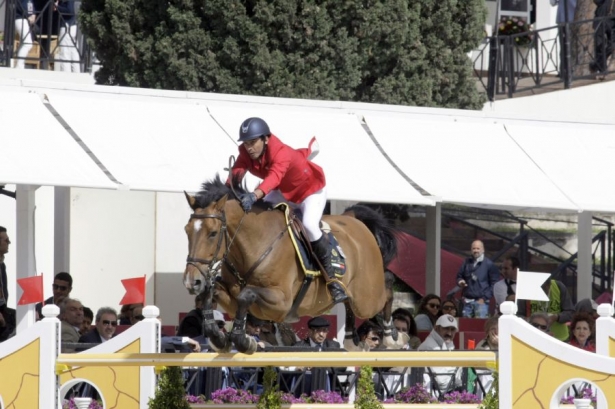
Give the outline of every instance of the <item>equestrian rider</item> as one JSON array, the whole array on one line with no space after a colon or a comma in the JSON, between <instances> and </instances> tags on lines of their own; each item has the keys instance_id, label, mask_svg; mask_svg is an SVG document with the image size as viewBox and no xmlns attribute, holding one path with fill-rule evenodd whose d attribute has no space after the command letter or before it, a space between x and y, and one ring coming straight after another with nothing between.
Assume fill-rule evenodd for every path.
<instances>
[{"instance_id":1,"label":"equestrian rider","mask_svg":"<svg viewBox=\"0 0 615 409\"><path fill-rule=\"evenodd\" d=\"M241 205L246 212L250 210L254 202L261 199L274 204L285 202L295 205L302 210L302 221L315 254L319 259L328 276L327 285L334 304L346 301L348 297L337 279L331 263L331 251L326 238L320 229L320 223L326 203L326 183L323 169L308 159L309 149L294 149L283 143L272 133L264 119L253 117L247 119L241 124L238 142L243 142L239 147L239 155L232 169L232 177L240 181L247 171L263 180L254 191L241 196Z\"/></svg>"}]
</instances>

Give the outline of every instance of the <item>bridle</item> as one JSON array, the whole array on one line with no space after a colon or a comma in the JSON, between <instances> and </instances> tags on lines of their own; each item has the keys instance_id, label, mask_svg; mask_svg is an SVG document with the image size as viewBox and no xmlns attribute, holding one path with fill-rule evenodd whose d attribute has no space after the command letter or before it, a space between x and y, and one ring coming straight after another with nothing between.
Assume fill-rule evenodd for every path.
<instances>
[{"instance_id":1,"label":"bridle","mask_svg":"<svg viewBox=\"0 0 615 409\"><path fill-rule=\"evenodd\" d=\"M222 224L218 233L218 240L214 254L211 259L204 259L191 256L194 252L191 250L186 260L187 264L196 267L203 278L208 283L210 287L213 287L215 278L219 273L221 266L220 261L224 262L242 289L246 286L248 279L256 269L272 251L275 245L283 236L287 232L290 221L276 237L270 245L243 276L239 272L229 259L228 256L233 242L239 232L246 213L242 215L237 228L232 238L230 237L227 226L227 221L223 209L220 214L198 214L194 213L190 216L190 220L195 219L206 219L208 218L220 220ZM222 246L222 239L226 237L226 247L221 260L216 259ZM200 266L205 265L210 266L210 275L206 274Z\"/></svg>"}]
</instances>

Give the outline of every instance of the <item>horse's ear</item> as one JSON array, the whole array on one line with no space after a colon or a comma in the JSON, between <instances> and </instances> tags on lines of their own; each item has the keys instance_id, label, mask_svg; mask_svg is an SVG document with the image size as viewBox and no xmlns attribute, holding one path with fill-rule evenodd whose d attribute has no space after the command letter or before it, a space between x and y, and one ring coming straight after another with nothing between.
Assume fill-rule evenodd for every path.
<instances>
[{"instance_id":1,"label":"horse's ear","mask_svg":"<svg viewBox=\"0 0 615 409\"><path fill-rule=\"evenodd\" d=\"M222 212L228 199L228 194L225 194L222 198L217 201L215 207L217 211Z\"/></svg>"},{"instance_id":2,"label":"horse's ear","mask_svg":"<svg viewBox=\"0 0 615 409\"><path fill-rule=\"evenodd\" d=\"M185 196L190 206L193 210L195 209L196 201L196 200L195 196L193 196L189 195L185 190L184 192Z\"/></svg>"}]
</instances>

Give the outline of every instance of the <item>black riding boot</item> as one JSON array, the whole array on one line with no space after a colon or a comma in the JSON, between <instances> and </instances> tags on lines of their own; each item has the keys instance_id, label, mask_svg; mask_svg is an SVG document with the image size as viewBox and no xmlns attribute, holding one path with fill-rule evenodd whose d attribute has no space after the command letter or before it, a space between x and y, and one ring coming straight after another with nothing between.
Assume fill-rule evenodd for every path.
<instances>
[{"instance_id":1,"label":"black riding boot","mask_svg":"<svg viewBox=\"0 0 615 409\"><path fill-rule=\"evenodd\" d=\"M334 304L345 302L349 299L343 288L335 276L335 272L331 264L331 251L326 238L323 234L320 239L311 243L314 253L317 257L325 270L328 277L327 282L327 286L331 295Z\"/></svg>"}]
</instances>

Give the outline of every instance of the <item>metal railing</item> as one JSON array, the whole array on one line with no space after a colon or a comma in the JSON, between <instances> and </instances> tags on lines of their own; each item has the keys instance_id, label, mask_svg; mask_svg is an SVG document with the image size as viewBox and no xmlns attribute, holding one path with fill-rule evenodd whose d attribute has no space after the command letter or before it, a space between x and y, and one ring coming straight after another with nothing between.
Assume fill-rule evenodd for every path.
<instances>
[{"instance_id":1,"label":"metal railing","mask_svg":"<svg viewBox=\"0 0 615 409\"><path fill-rule=\"evenodd\" d=\"M555 268L550 271L553 278L563 282L571 291L572 298L576 303L577 271L577 265L578 253L571 253L544 234L529 226L527 221L506 212L501 214L502 220L509 223L518 223L519 231L512 238L508 236L473 223L462 217L443 212L443 216L449 219L475 229L476 235L480 232L504 241L503 247L491 255L492 261L501 261L504 256L516 248L516 254L520 261L520 269L527 269L531 263L532 257L536 256L558 264ZM593 289L602 292L613 289L613 280L614 276L613 265L615 258L615 248L614 244L615 234L613 230L614 224L606 220L593 216L593 226L597 226L603 229L592 238L592 269L591 274L594 281ZM569 255L567 258L558 257L529 244L532 239L539 238Z\"/></svg>"},{"instance_id":2,"label":"metal railing","mask_svg":"<svg viewBox=\"0 0 615 409\"><path fill-rule=\"evenodd\" d=\"M615 69L609 69L609 58L613 50L615 35L615 15L568 23L514 35L486 37L472 54L474 73L485 90L490 101L494 101L497 96L513 97L515 93L519 93L542 88L546 86L565 89L572 88L574 81L594 79L614 73Z\"/></svg>"},{"instance_id":3,"label":"metal railing","mask_svg":"<svg viewBox=\"0 0 615 409\"><path fill-rule=\"evenodd\" d=\"M71 22L74 15L64 14L58 11L55 0L49 0L34 2L38 8L33 9L35 18L33 25L20 16L21 4L20 0L0 0L0 14L4 10L4 35L0 45L0 66L9 67L14 67L21 61L26 65L32 65L36 68L60 70L72 70L72 72L90 72L92 65L92 53L83 35L77 26Z\"/></svg>"}]
</instances>

